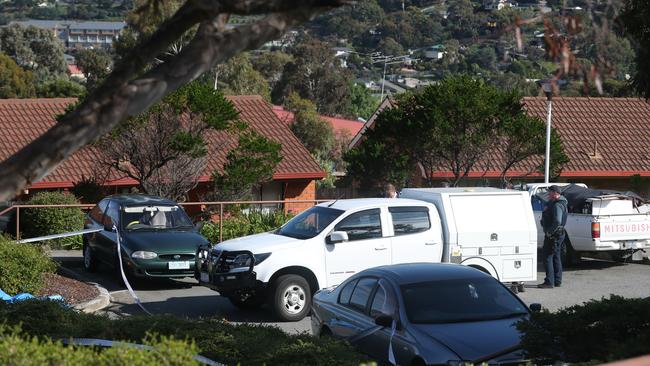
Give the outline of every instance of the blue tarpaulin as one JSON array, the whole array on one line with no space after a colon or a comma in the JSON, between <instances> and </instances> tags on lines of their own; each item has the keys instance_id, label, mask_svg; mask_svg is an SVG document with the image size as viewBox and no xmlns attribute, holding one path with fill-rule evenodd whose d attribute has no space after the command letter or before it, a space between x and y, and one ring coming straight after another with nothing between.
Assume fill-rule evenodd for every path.
<instances>
[{"instance_id":1,"label":"blue tarpaulin","mask_svg":"<svg viewBox=\"0 0 650 366\"><path fill-rule=\"evenodd\" d=\"M26 293L21 293L14 296L9 295L0 289L0 299L10 303L36 298L32 294ZM64 301L63 297L59 295L54 295L52 296L45 297L41 299L60 301Z\"/></svg>"}]
</instances>

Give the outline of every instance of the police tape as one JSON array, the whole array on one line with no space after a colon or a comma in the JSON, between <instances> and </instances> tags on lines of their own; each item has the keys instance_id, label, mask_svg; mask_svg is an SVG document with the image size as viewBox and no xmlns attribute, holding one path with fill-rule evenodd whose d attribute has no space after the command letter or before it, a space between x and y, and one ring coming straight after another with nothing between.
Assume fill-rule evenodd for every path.
<instances>
[{"instance_id":1,"label":"police tape","mask_svg":"<svg viewBox=\"0 0 650 366\"><path fill-rule=\"evenodd\" d=\"M117 241L117 249L119 261L120 272L122 279L128 290L138 306L148 315L153 315L144 306L141 301L132 288L127 278L123 268L123 264L121 252L121 243L120 234L115 224L112 229L116 233ZM56 239L99 232L104 229L99 228L97 229L86 229L78 231L43 236L19 240L15 242L22 244Z\"/></svg>"}]
</instances>

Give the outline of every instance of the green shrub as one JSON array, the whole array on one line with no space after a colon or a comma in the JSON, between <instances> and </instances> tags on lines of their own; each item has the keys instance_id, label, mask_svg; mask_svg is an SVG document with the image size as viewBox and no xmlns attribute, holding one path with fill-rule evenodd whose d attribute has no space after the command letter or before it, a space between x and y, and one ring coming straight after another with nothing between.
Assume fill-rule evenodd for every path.
<instances>
[{"instance_id":1,"label":"green shrub","mask_svg":"<svg viewBox=\"0 0 650 366\"><path fill-rule=\"evenodd\" d=\"M140 343L150 334L194 341L201 354L215 361L231 365L352 365L357 366L361 362L367 361L367 357L358 353L344 342L326 338L316 338L309 335L288 335L278 328L258 325L234 325L217 318L197 319L187 319L169 315L143 316L136 316L114 319L103 316L80 313L73 310L64 308L54 302L30 300L14 304L0 304L0 324L4 323L10 326L20 325L24 333L44 339L48 337L54 339L74 337L119 340Z\"/></svg>"},{"instance_id":2,"label":"green shrub","mask_svg":"<svg viewBox=\"0 0 650 366\"><path fill-rule=\"evenodd\" d=\"M523 332L523 347L531 358L546 364L557 361L573 363L583 362L602 363L634 357L650 353L650 298L640 299L628 299L612 295L609 299L594 300L551 313L547 311L532 314L529 320L520 322L517 328Z\"/></svg>"},{"instance_id":3,"label":"green shrub","mask_svg":"<svg viewBox=\"0 0 650 366\"><path fill-rule=\"evenodd\" d=\"M24 238L35 237L81 230L83 228L84 214L80 208L32 208L22 210L20 219L21 229ZM28 201L28 204L36 205L79 204L78 200L72 195L59 192L38 192L33 198ZM82 246L82 236L71 237L49 240L42 243L50 246L55 249L80 249Z\"/></svg>"},{"instance_id":4,"label":"green shrub","mask_svg":"<svg viewBox=\"0 0 650 366\"><path fill-rule=\"evenodd\" d=\"M56 265L47 255L43 253L40 247L32 244L18 244L5 238L0 235L0 289L11 295L15 295L22 292L36 293L43 287L43 274L54 272Z\"/></svg>"},{"instance_id":5,"label":"green shrub","mask_svg":"<svg viewBox=\"0 0 650 366\"><path fill-rule=\"evenodd\" d=\"M82 346L65 346L59 341L54 341L48 338L40 339L26 335L17 328L8 328L0 325L0 364L5 365L39 366L44 365L96 365L100 366L125 365L145 366L160 365L178 366L193 365L200 365L193 358L198 352L196 345L190 342L176 340L171 337L149 337L142 343L153 348L149 350L142 350L120 345L109 348L105 348Z\"/></svg>"},{"instance_id":6,"label":"green shrub","mask_svg":"<svg viewBox=\"0 0 650 366\"><path fill-rule=\"evenodd\" d=\"M70 190L79 200L85 203L97 203L106 196L104 188L94 177L87 178L83 176L79 182L75 182L73 186Z\"/></svg>"},{"instance_id":7,"label":"green shrub","mask_svg":"<svg viewBox=\"0 0 650 366\"><path fill-rule=\"evenodd\" d=\"M281 210L269 213L264 213L258 210L253 210L247 213L236 212L231 216L225 219L223 223L223 241L248 235L265 232L277 229L289 220L294 215L285 213ZM211 243L215 243L219 242L219 223L207 222L201 228L200 233L208 239Z\"/></svg>"}]
</instances>

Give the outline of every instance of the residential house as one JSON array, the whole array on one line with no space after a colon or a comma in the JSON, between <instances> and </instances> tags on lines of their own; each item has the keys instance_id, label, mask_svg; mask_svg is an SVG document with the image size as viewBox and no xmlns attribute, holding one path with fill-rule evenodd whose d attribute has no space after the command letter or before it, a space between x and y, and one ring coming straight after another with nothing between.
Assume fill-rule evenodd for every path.
<instances>
[{"instance_id":1,"label":"residential house","mask_svg":"<svg viewBox=\"0 0 650 366\"><path fill-rule=\"evenodd\" d=\"M561 182L583 182L592 187L622 190L635 190L644 195L650 195L650 135L646 133L650 126L650 103L638 98L619 98L557 97L553 99L552 118L552 126L558 131L565 151L570 161L563 168L557 180ZM503 154L498 151L488 151L469 173L468 177L462 184L467 186L491 184L500 185L501 168L503 164ZM543 174L539 169L544 163L544 157L540 155L528 159L516 165L507 172L506 178L512 182L537 182L544 180ZM529 114L546 121L547 113L547 102L545 97L526 97L522 101ZM387 98L350 143L350 148L362 143L364 132L373 126L378 114L385 108L394 107L394 102ZM441 170L433 173L433 177L442 185L454 175L449 171Z\"/></svg>"},{"instance_id":2,"label":"residential house","mask_svg":"<svg viewBox=\"0 0 650 366\"><path fill-rule=\"evenodd\" d=\"M487 10L499 10L510 7L516 6L516 2L515 2L508 0L483 0L483 8Z\"/></svg>"},{"instance_id":3,"label":"residential house","mask_svg":"<svg viewBox=\"0 0 650 366\"><path fill-rule=\"evenodd\" d=\"M364 125L364 123L359 121L321 115L320 117L331 124L335 134L344 135L349 135L350 139L355 136ZM294 114L280 106L273 106L273 111L277 117L289 125L293 124Z\"/></svg>"},{"instance_id":4,"label":"residential house","mask_svg":"<svg viewBox=\"0 0 650 366\"><path fill-rule=\"evenodd\" d=\"M25 21L14 21L9 24L18 24L27 27L32 26L51 30L64 44L65 48L69 50L77 49L96 48L110 49L114 40L118 38L120 31L125 27L126 23L122 22L90 21L54 20L27 20Z\"/></svg>"},{"instance_id":5,"label":"residential house","mask_svg":"<svg viewBox=\"0 0 650 366\"><path fill-rule=\"evenodd\" d=\"M276 168L271 182L264 184L254 195L255 200L315 200L315 181L323 178L325 174L296 136L290 131L286 123L278 118L273 112L272 107L260 96L229 96L228 98L239 112L242 120L259 133L274 141L281 143L283 159ZM56 122L55 116L64 112L65 108L77 100L71 98L55 98L51 99L10 99L0 100L0 160L4 160L53 126ZM23 193L27 196L38 190L64 190L72 187L84 177L102 176L105 168L97 165L98 155L102 153L92 146L86 146L75 153L44 178L30 185ZM205 136L208 150L207 165L204 174L200 177L198 187L189 194L189 199L195 201L204 197L212 172L221 170L225 162L228 151L237 145L237 137L225 131L208 131ZM133 180L112 172L103 183L112 193L128 192L138 184ZM300 211L312 205L312 203L287 203L284 208L288 211Z\"/></svg>"}]
</instances>

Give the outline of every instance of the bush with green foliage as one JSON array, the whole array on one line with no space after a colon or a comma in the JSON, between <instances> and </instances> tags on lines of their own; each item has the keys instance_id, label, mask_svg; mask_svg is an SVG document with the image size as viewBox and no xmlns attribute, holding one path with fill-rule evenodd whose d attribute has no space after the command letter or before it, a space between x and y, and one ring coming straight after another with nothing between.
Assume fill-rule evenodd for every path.
<instances>
[{"instance_id":1,"label":"bush with green foliage","mask_svg":"<svg viewBox=\"0 0 650 366\"><path fill-rule=\"evenodd\" d=\"M70 190L79 200L85 203L97 203L106 196L104 188L94 177L88 177L82 176L82 179L79 181L74 183L74 186Z\"/></svg>"},{"instance_id":2,"label":"bush with green foliage","mask_svg":"<svg viewBox=\"0 0 650 366\"><path fill-rule=\"evenodd\" d=\"M563 309L553 313L546 311L531 314L530 319L518 323L518 329L523 332L523 346L529 357L538 363L549 364L560 362L597 364L635 357L650 353L650 298L640 299L628 299L612 295L609 299L595 300Z\"/></svg>"},{"instance_id":3,"label":"bush with green foliage","mask_svg":"<svg viewBox=\"0 0 650 366\"><path fill-rule=\"evenodd\" d=\"M258 325L234 325L217 318L189 319L169 315L137 316L115 319L102 316L82 313L62 307L57 302L29 300L14 304L0 303L0 324L4 323L9 326L21 325L23 332L31 336L56 339L75 337L82 338L95 338L143 343L149 334L156 334L162 337L172 337L196 342L200 354L213 360L231 365L356 365L368 358L358 353L345 343L328 338L316 338L306 334L290 335L278 328Z\"/></svg>"},{"instance_id":4,"label":"bush with green foliage","mask_svg":"<svg viewBox=\"0 0 650 366\"><path fill-rule=\"evenodd\" d=\"M84 212L79 208L30 208L22 210L20 220L22 236L26 238L83 230ZM39 192L32 197L28 202L29 205L50 205L79 204L79 202L73 195L59 192ZM56 249L80 249L82 246L82 240L81 236L73 236L71 237L49 240L42 243Z\"/></svg>"},{"instance_id":5,"label":"bush with green foliage","mask_svg":"<svg viewBox=\"0 0 650 366\"><path fill-rule=\"evenodd\" d=\"M171 366L200 365L193 357L198 353L196 345L192 342L176 340L172 337L147 337L143 344L153 348L148 350L129 347L122 345L104 349L100 348L83 346L64 346L61 341L54 341L48 338L43 339L33 338L25 334L17 327L11 328L0 326L0 365L21 365L25 366L36 365L119 365L147 366L154 365L167 365Z\"/></svg>"},{"instance_id":6,"label":"bush with green foliage","mask_svg":"<svg viewBox=\"0 0 650 366\"><path fill-rule=\"evenodd\" d=\"M43 282L43 273L53 273L57 265L38 247L32 244L18 244L4 237L0 236L0 289L11 295L15 295L23 292L32 293L36 293L42 288Z\"/></svg>"},{"instance_id":7,"label":"bush with green foliage","mask_svg":"<svg viewBox=\"0 0 650 366\"><path fill-rule=\"evenodd\" d=\"M267 213L257 210L252 210L246 213L241 211L236 212L231 216L223 220L223 241L252 234L267 232L278 228L292 218L294 214L286 213L281 210ZM200 228L200 233L212 243L219 243L219 223L207 222Z\"/></svg>"}]
</instances>

